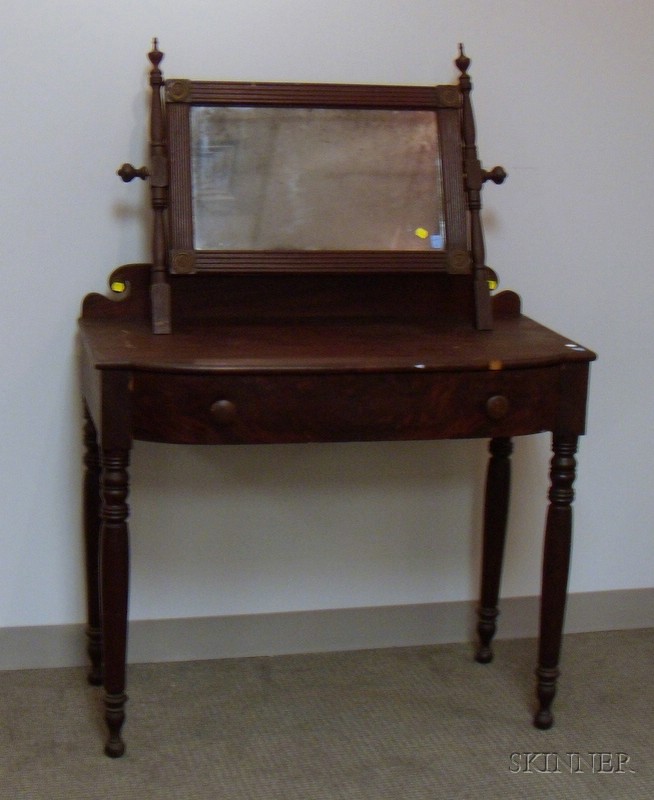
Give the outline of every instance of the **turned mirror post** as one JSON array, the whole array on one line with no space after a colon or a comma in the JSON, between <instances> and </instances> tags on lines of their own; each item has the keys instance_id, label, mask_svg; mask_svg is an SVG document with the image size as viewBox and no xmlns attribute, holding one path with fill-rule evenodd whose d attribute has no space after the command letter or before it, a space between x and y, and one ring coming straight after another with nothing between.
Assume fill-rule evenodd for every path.
<instances>
[{"instance_id":1,"label":"turned mirror post","mask_svg":"<svg viewBox=\"0 0 654 800\"><path fill-rule=\"evenodd\" d=\"M476 327L481 330L492 329L492 317L491 302L488 283L489 275L485 262L485 250L481 217L481 189L484 182L490 180L499 185L506 179L506 172L499 166L490 171L483 170L477 154L475 122L470 97L472 83L467 70L471 62L464 52L463 45L459 45L460 53L455 63L460 71L459 86L462 97L462 127L464 171L468 207L470 218L470 246L473 268L476 317Z\"/></svg>"},{"instance_id":2,"label":"turned mirror post","mask_svg":"<svg viewBox=\"0 0 654 800\"><path fill-rule=\"evenodd\" d=\"M151 205L153 211L151 284L150 293L152 326L154 333L163 334L171 332L171 301L167 270L166 235L166 214L168 206L169 172L166 143L166 127L163 110L161 92L163 84L163 76L159 66L163 58L156 37L153 41L153 47L148 56L152 66L149 79L151 89L150 106L150 167L134 168L130 163L123 164L117 173L125 183L137 178L150 179Z\"/></svg>"}]
</instances>

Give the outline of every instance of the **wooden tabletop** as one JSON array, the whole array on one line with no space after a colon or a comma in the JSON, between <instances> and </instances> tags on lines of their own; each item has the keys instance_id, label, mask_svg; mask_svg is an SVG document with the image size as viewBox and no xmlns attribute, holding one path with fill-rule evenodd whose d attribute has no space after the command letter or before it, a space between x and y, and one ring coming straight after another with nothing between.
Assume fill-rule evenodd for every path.
<instances>
[{"instance_id":1,"label":"wooden tabletop","mask_svg":"<svg viewBox=\"0 0 654 800\"><path fill-rule=\"evenodd\" d=\"M302 321L288 319L216 323L210 325L182 327L170 335L153 335L146 320L81 320L81 338L91 363L99 369L123 369L217 373L260 372L381 371L442 371L491 370L532 367L593 360L595 353L524 316L520 316L497 320L493 331L478 331L469 326L441 327L437 324L400 322L391 320L342 320L334 319Z\"/></svg>"}]
</instances>

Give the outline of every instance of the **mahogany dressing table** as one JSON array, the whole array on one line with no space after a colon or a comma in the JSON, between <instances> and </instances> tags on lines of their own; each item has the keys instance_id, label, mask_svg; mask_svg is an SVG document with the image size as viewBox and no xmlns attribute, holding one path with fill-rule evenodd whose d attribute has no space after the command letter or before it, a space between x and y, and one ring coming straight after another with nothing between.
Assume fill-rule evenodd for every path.
<instances>
[{"instance_id":1,"label":"mahogany dressing table","mask_svg":"<svg viewBox=\"0 0 654 800\"><path fill-rule=\"evenodd\" d=\"M477 661L491 662L509 498L511 437L547 431L552 433L551 485L545 530L535 726L551 727L567 589L577 438L584 433L589 365L595 354L522 315L518 296L509 291L491 295L498 278L486 265L480 216L482 183L504 181L503 169L483 170L477 157L467 58L460 48L457 84L431 87L221 83L163 79L156 39L150 55L152 96L149 169L122 165L120 177L150 179L153 214L152 263L122 266L110 276L111 294L85 297L80 324L85 425L85 538L88 591L89 682L104 685L108 756L123 755L129 566L128 519L128 465L132 440L197 444L221 444L489 438Z\"/></svg>"}]
</instances>

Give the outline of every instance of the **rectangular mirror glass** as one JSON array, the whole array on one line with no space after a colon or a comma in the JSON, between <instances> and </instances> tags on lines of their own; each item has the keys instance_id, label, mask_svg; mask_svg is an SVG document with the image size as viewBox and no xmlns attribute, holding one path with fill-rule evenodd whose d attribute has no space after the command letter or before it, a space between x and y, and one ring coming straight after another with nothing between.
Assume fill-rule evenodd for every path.
<instances>
[{"instance_id":1,"label":"rectangular mirror glass","mask_svg":"<svg viewBox=\"0 0 654 800\"><path fill-rule=\"evenodd\" d=\"M217 106L194 105L190 110L191 172L193 223L193 248L197 251L444 251L446 242L438 121L436 110Z\"/></svg>"}]
</instances>

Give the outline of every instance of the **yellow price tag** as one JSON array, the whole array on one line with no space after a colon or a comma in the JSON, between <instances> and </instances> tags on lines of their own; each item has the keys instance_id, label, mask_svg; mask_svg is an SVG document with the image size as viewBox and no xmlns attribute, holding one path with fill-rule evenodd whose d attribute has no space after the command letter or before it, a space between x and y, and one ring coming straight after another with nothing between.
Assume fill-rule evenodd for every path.
<instances>
[{"instance_id":1,"label":"yellow price tag","mask_svg":"<svg viewBox=\"0 0 654 800\"><path fill-rule=\"evenodd\" d=\"M426 239L429 235L429 232L425 229L421 227L419 227L414 232L416 236L422 239Z\"/></svg>"},{"instance_id":2,"label":"yellow price tag","mask_svg":"<svg viewBox=\"0 0 654 800\"><path fill-rule=\"evenodd\" d=\"M110 285L111 290L116 293L121 293L125 292L126 288L125 282L121 281L113 281Z\"/></svg>"}]
</instances>

